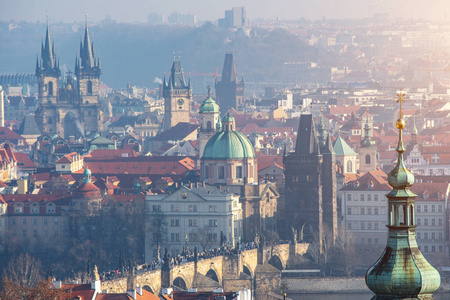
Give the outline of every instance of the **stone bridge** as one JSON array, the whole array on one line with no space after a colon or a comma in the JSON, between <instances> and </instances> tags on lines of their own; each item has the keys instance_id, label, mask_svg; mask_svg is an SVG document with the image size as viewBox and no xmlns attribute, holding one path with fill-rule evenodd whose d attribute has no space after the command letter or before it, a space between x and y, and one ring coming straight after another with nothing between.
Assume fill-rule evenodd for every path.
<instances>
[{"instance_id":1,"label":"stone bridge","mask_svg":"<svg viewBox=\"0 0 450 300\"><path fill-rule=\"evenodd\" d=\"M246 288L255 289L256 278L259 282L263 273L271 273L272 278L276 272L281 279L280 270L284 269L297 258L305 254L308 250L309 244L303 243L301 244L284 244L262 247L227 256L220 256L176 265L169 269L161 269L148 271L137 274L134 279L134 283L156 294L160 293L162 288L174 286L184 289L194 288L203 289L199 285L199 281L216 284L216 288L220 287L227 291L237 291ZM122 293L126 292L127 286L127 278L125 277L102 282L102 290L111 293Z\"/></svg>"}]
</instances>

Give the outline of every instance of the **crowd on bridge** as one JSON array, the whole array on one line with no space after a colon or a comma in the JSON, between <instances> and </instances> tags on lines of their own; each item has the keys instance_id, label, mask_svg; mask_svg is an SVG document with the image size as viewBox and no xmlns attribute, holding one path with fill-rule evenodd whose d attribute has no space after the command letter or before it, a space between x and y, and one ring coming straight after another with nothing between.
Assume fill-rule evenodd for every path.
<instances>
[{"instance_id":1,"label":"crowd on bridge","mask_svg":"<svg viewBox=\"0 0 450 300\"><path fill-rule=\"evenodd\" d=\"M170 267L179 265L197 260L209 259L220 256L229 256L237 254L241 252L258 248L258 244L253 242L249 243L245 243L238 245L235 247L224 247L205 250L202 252L197 252L197 248L193 249L195 250L191 252L187 246L182 253L171 258L166 252L163 259L159 259L149 263L145 263L141 265L135 265L132 270L131 267L124 267L120 270L114 270L100 273L101 280L109 280L125 276L127 272L132 271L139 273L160 269L164 265L164 258L166 258Z\"/></svg>"}]
</instances>

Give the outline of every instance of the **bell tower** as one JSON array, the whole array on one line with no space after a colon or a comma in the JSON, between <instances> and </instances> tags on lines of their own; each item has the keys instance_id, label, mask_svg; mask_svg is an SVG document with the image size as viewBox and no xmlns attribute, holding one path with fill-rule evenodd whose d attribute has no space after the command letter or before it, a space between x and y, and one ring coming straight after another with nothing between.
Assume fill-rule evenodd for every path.
<instances>
[{"instance_id":1,"label":"bell tower","mask_svg":"<svg viewBox=\"0 0 450 300\"><path fill-rule=\"evenodd\" d=\"M190 109L192 93L190 82L186 84L180 60L174 60L171 71L170 77L168 81L164 78L163 87L163 96L165 100L164 128L165 130L170 128L181 122L190 123Z\"/></svg>"},{"instance_id":2,"label":"bell tower","mask_svg":"<svg viewBox=\"0 0 450 300\"><path fill-rule=\"evenodd\" d=\"M36 64L36 73L38 84L38 95L39 107L35 115L37 124L39 124L40 130L44 132L56 133L56 116L54 111L50 108L57 104L59 92L59 80L61 73L59 65L59 61L56 57L54 48L54 44L51 43L48 22L48 14L47 17L47 22L45 42L41 42L41 52L40 59L37 57Z\"/></svg>"},{"instance_id":3,"label":"bell tower","mask_svg":"<svg viewBox=\"0 0 450 300\"><path fill-rule=\"evenodd\" d=\"M204 148L209 139L218 131L218 124L221 131L220 120L220 112L219 107L216 102L212 98L210 93L211 89L208 85L208 96L201 105L199 109L200 123L200 127L198 136L199 146L198 144L199 158L202 158Z\"/></svg>"},{"instance_id":4,"label":"bell tower","mask_svg":"<svg viewBox=\"0 0 450 300\"><path fill-rule=\"evenodd\" d=\"M99 80L101 73L100 63L99 58L95 58L94 45L90 40L90 38L87 21L87 14L85 28L84 41L80 43L79 57L76 58L75 65L75 72L78 82L77 88L78 100L81 107L79 118L84 126L84 131L90 132L102 130L102 121L99 100Z\"/></svg>"},{"instance_id":5,"label":"bell tower","mask_svg":"<svg viewBox=\"0 0 450 300\"><path fill-rule=\"evenodd\" d=\"M365 137L361 142L361 146L359 150L359 171L364 172L375 171L377 168L377 149L375 145L375 141L370 136L371 127L369 123L368 108L367 106L367 114L366 123L364 127L365 133Z\"/></svg>"}]
</instances>

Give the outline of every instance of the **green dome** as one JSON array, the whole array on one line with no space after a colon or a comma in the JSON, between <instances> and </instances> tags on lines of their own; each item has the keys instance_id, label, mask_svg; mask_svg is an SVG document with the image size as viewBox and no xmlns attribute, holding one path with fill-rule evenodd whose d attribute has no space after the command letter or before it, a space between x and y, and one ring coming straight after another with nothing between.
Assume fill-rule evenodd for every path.
<instances>
[{"instance_id":1,"label":"green dome","mask_svg":"<svg viewBox=\"0 0 450 300\"><path fill-rule=\"evenodd\" d=\"M212 159L217 160L236 159L255 158L255 155L253 147L250 141L242 133L234 131L223 131L217 133L209 139L204 149L203 157L200 159Z\"/></svg>"},{"instance_id":2,"label":"green dome","mask_svg":"<svg viewBox=\"0 0 450 300\"><path fill-rule=\"evenodd\" d=\"M199 113L219 113L219 107L217 103L210 97L207 97L207 98L201 105L199 109Z\"/></svg>"},{"instance_id":3,"label":"green dome","mask_svg":"<svg viewBox=\"0 0 450 300\"><path fill-rule=\"evenodd\" d=\"M227 114L222 120L222 122L235 122L234 116L233 118L231 115Z\"/></svg>"}]
</instances>

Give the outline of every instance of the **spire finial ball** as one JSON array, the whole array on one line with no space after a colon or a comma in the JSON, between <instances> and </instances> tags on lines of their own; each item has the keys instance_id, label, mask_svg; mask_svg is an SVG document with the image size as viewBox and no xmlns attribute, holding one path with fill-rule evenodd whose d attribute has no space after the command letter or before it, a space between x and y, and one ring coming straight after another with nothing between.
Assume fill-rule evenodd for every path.
<instances>
[{"instance_id":1,"label":"spire finial ball","mask_svg":"<svg viewBox=\"0 0 450 300\"><path fill-rule=\"evenodd\" d=\"M404 129L405 127L405 121L402 119L398 119L396 122L396 127L400 130Z\"/></svg>"}]
</instances>

